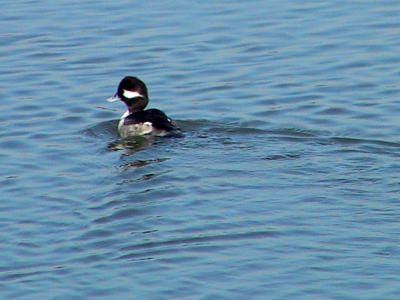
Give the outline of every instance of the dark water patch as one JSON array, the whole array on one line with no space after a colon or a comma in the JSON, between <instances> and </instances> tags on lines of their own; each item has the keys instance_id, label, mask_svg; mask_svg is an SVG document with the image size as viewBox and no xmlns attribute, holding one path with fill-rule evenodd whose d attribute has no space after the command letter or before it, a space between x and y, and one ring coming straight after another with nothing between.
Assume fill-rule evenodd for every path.
<instances>
[{"instance_id":1,"label":"dark water patch","mask_svg":"<svg viewBox=\"0 0 400 300\"><path fill-rule=\"evenodd\" d=\"M113 191L111 192L102 194L100 198L98 194L97 194L89 199L90 202L95 202L94 206L91 206L87 208L90 210L105 210L111 208L116 208L121 207L127 204L122 191L118 192L119 191Z\"/></svg>"},{"instance_id":2,"label":"dark water patch","mask_svg":"<svg viewBox=\"0 0 400 300\"><path fill-rule=\"evenodd\" d=\"M2 276L0 276L1 279L5 281L18 281L26 278L27 277L33 277L41 275L41 274L45 272L41 271L29 270L26 270L22 271L14 271L8 272Z\"/></svg>"},{"instance_id":3,"label":"dark water patch","mask_svg":"<svg viewBox=\"0 0 400 300\"><path fill-rule=\"evenodd\" d=\"M51 52L47 51L45 52L37 52L31 53L25 57L28 59L53 59L62 56L62 54L57 52Z\"/></svg>"},{"instance_id":4,"label":"dark water patch","mask_svg":"<svg viewBox=\"0 0 400 300\"><path fill-rule=\"evenodd\" d=\"M372 140L356 138L344 137L332 137L331 140L345 145L348 144L350 145L355 144L372 144L381 146L399 148L400 144L398 143L386 141L376 140Z\"/></svg>"},{"instance_id":5,"label":"dark water patch","mask_svg":"<svg viewBox=\"0 0 400 300\"><path fill-rule=\"evenodd\" d=\"M73 115L68 115L59 119L57 122L72 124L77 123L81 124L85 118Z\"/></svg>"},{"instance_id":6,"label":"dark water patch","mask_svg":"<svg viewBox=\"0 0 400 300\"><path fill-rule=\"evenodd\" d=\"M362 114L354 116L353 117L353 118L358 119L364 119L379 120L381 117L381 115L374 113L362 113Z\"/></svg>"},{"instance_id":7,"label":"dark water patch","mask_svg":"<svg viewBox=\"0 0 400 300\"><path fill-rule=\"evenodd\" d=\"M120 166L122 168L125 170L127 170L133 168L137 168L146 166L151 164L163 162L167 160L167 158L158 158L160 159L144 160L140 160L126 163Z\"/></svg>"},{"instance_id":8,"label":"dark water patch","mask_svg":"<svg viewBox=\"0 0 400 300\"><path fill-rule=\"evenodd\" d=\"M102 63L106 63L111 61L113 59L110 57L88 57L88 58L76 60L69 62L73 65L90 65Z\"/></svg>"},{"instance_id":9,"label":"dark water patch","mask_svg":"<svg viewBox=\"0 0 400 300\"><path fill-rule=\"evenodd\" d=\"M344 64L341 64L334 66L335 69L340 70L363 68L370 66L370 63L365 61L358 61L356 62L352 62ZM365 84L361 86L367 88L369 87L373 87L374 85L374 83L370 82L372 83L365 83Z\"/></svg>"},{"instance_id":10,"label":"dark water patch","mask_svg":"<svg viewBox=\"0 0 400 300\"><path fill-rule=\"evenodd\" d=\"M330 108L325 109L322 111L318 112L318 114L325 115L340 115L351 114L352 112L351 110L341 107L332 107Z\"/></svg>"},{"instance_id":11,"label":"dark water patch","mask_svg":"<svg viewBox=\"0 0 400 300\"><path fill-rule=\"evenodd\" d=\"M23 149L27 149L30 147L28 142L22 140L18 141L11 139L4 141L4 138L3 141L0 142L0 148L5 149L16 149L20 150Z\"/></svg>"},{"instance_id":12,"label":"dark water patch","mask_svg":"<svg viewBox=\"0 0 400 300\"><path fill-rule=\"evenodd\" d=\"M368 26L372 28L383 29L393 29L400 28L400 23L396 22L385 22L381 23L376 23L368 25Z\"/></svg>"},{"instance_id":13,"label":"dark water patch","mask_svg":"<svg viewBox=\"0 0 400 300\"><path fill-rule=\"evenodd\" d=\"M85 134L92 137L101 138L101 137L110 138L117 137L118 133L117 132L117 127L119 120L110 120L112 121L107 121L101 122L95 125L90 127L82 132L82 134Z\"/></svg>"},{"instance_id":14,"label":"dark water patch","mask_svg":"<svg viewBox=\"0 0 400 300\"><path fill-rule=\"evenodd\" d=\"M244 135L251 134L249 135L267 133L265 130L254 128L239 127L229 126L223 125L221 123L219 127L212 127L208 129L207 129L206 133L210 136L214 135L215 134L240 135Z\"/></svg>"},{"instance_id":15,"label":"dark water patch","mask_svg":"<svg viewBox=\"0 0 400 300\"><path fill-rule=\"evenodd\" d=\"M10 175L5 176L4 179L0 180L0 186L6 190L4 191L13 192L18 192L22 191L18 186L20 182L20 175L12 175L12 173L10 173Z\"/></svg>"},{"instance_id":16,"label":"dark water patch","mask_svg":"<svg viewBox=\"0 0 400 300\"><path fill-rule=\"evenodd\" d=\"M187 132L192 132L204 134L208 136L224 134L229 135L252 135L256 134L275 135L287 135L294 136L315 137L325 133L322 132L295 128L262 129L255 127L247 127L248 124L254 125L252 124L261 125L265 128L265 122L258 121L254 121L242 122L240 125L236 122L222 123L216 122L212 122L208 120L192 120L188 121L182 121L182 129Z\"/></svg>"},{"instance_id":17,"label":"dark water patch","mask_svg":"<svg viewBox=\"0 0 400 300\"><path fill-rule=\"evenodd\" d=\"M123 180L123 181L118 184L124 185L123 184L133 183L137 183L138 182L150 180L154 179L159 176L165 174L164 172L160 172L158 173L151 173L145 174L138 178L130 179Z\"/></svg>"},{"instance_id":18,"label":"dark water patch","mask_svg":"<svg viewBox=\"0 0 400 300\"><path fill-rule=\"evenodd\" d=\"M280 235L276 231L270 230L272 231L260 231L224 234L193 237L167 240L155 242L148 242L125 247L120 249L120 252L136 252L122 255L117 259L136 259L145 256L154 256L156 253L158 257L163 254L169 254L172 252L182 250L190 251L194 250L195 251L203 245L207 247L211 242L211 250L219 244L221 246L226 243L229 244L236 243L244 239L272 238ZM157 251L153 250L157 248Z\"/></svg>"},{"instance_id":19,"label":"dark water patch","mask_svg":"<svg viewBox=\"0 0 400 300\"><path fill-rule=\"evenodd\" d=\"M78 238L76 239L84 241L93 239L106 238L111 237L113 233L111 231L99 229L95 229L84 233L83 235Z\"/></svg>"},{"instance_id":20,"label":"dark water patch","mask_svg":"<svg viewBox=\"0 0 400 300\"><path fill-rule=\"evenodd\" d=\"M382 95L387 96L391 96L398 95L400 92L400 88L398 87L386 87L379 93Z\"/></svg>"},{"instance_id":21,"label":"dark water patch","mask_svg":"<svg viewBox=\"0 0 400 300\"><path fill-rule=\"evenodd\" d=\"M315 137L321 134L317 131L314 132L314 131L304 129L296 128L282 128L280 129L276 129L270 130L267 132L276 135L285 135L299 137Z\"/></svg>"},{"instance_id":22,"label":"dark water patch","mask_svg":"<svg viewBox=\"0 0 400 300\"><path fill-rule=\"evenodd\" d=\"M102 224L106 223L115 222L120 222L125 219L134 218L136 217L145 215L145 212L141 209L126 208L124 209L121 208L116 212L111 215L102 217L95 220L94 219L94 223Z\"/></svg>"},{"instance_id":23,"label":"dark water patch","mask_svg":"<svg viewBox=\"0 0 400 300\"><path fill-rule=\"evenodd\" d=\"M279 83L272 86L273 88L282 89L298 88L304 86L300 83L294 82L285 82L283 83Z\"/></svg>"},{"instance_id":24,"label":"dark water patch","mask_svg":"<svg viewBox=\"0 0 400 300\"><path fill-rule=\"evenodd\" d=\"M264 158L264 159L269 160L273 160L290 159L296 159L301 157L301 154L280 154L276 155L272 155Z\"/></svg>"}]
</instances>

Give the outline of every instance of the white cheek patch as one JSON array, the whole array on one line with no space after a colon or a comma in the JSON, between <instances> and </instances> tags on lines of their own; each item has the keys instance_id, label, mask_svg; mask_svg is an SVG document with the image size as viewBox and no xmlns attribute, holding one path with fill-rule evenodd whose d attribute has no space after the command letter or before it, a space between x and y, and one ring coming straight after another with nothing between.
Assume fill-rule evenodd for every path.
<instances>
[{"instance_id":1,"label":"white cheek patch","mask_svg":"<svg viewBox=\"0 0 400 300\"><path fill-rule=\"evenodd\" d=\"M123 96L126 98L130 99L138 97L143 97L142 95L137 92L130 91L126 90L123 90Z\"/></svg>"}]
</instances>

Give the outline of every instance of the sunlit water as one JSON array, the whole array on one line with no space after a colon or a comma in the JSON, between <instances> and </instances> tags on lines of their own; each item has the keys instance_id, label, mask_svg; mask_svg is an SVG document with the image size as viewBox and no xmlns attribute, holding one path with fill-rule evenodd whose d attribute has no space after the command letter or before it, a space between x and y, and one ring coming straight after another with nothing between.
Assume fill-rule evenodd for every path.
<instances>
[{"instance_id":1,"label":"sunlit water","mask_svg":"<svg viewBox=\"0 0 400 300\"><path fill-rule=\"evenodd\" d=\"M0 298L10 299L228 299L396 299L400 293L400 204L399 200L400 146L400 38L400 4L396 1L256 1L177 2L17 1L0 4L0 97ZM116 133L117 120L125 109L121 103L108 103L104 100L115 93L119 80L126 75L138 76L147 83L150 93L150 106L164 110L182 128L183 136L153 139L139 137L121 140Z\"/></svg>"}]
</instances>

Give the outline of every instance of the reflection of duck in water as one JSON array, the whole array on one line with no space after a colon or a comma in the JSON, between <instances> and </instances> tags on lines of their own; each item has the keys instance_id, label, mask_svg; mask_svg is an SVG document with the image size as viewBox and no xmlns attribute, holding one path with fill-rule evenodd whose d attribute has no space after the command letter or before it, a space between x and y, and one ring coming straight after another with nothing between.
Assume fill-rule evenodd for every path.
<instances>
[{"instance_id":1,"label":"reflection of duck in water","mask_svg":"<svg viewBox=\"0 0 400 300\"><path fill-rule=\"evenodd\" d=\"M135 77L127 76L120 83L116 94L107 100L111 102L118 100L122 101L127 105L128 109L122 116L118 125L118 131L121 137L135 136L140 135L145 135L164 136L172 133L177 130L177 129L171 119L167 117L165 113L157 109L152 109L144 110L149 101L147 88L143 81Z\"/></svg>"}]
</instances>

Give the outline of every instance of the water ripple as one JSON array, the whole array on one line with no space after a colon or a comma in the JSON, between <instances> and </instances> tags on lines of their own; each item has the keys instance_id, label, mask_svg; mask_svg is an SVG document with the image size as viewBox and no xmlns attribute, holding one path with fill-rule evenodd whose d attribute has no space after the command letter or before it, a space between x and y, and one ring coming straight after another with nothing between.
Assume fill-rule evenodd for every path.
<instances>
[{"instance_id":1,"label":"water ripple","mask_svg":"<svg viewBox=\"0 0 400 300\"><path fill-rule=\"evenodd\" d=\"M120 249L121 252L128 252L128 254L123 254L117 258L122 260L129 259L140 259L144 257L150 258L155 256L159 257L165 254L172 254L175 252L179 252L183 250L190 251L196 251L200 250L204 247L208 248L207 251L221 247L224 247L224 244L228 244L239 243L243 240L264 238L269 237L275 237L279 234L271 230L272 231L264 231L242 232L223 234L216 234L205 236L182 238L169 240L148 242L125 247Z\"/></svg>"}]
</instances>

